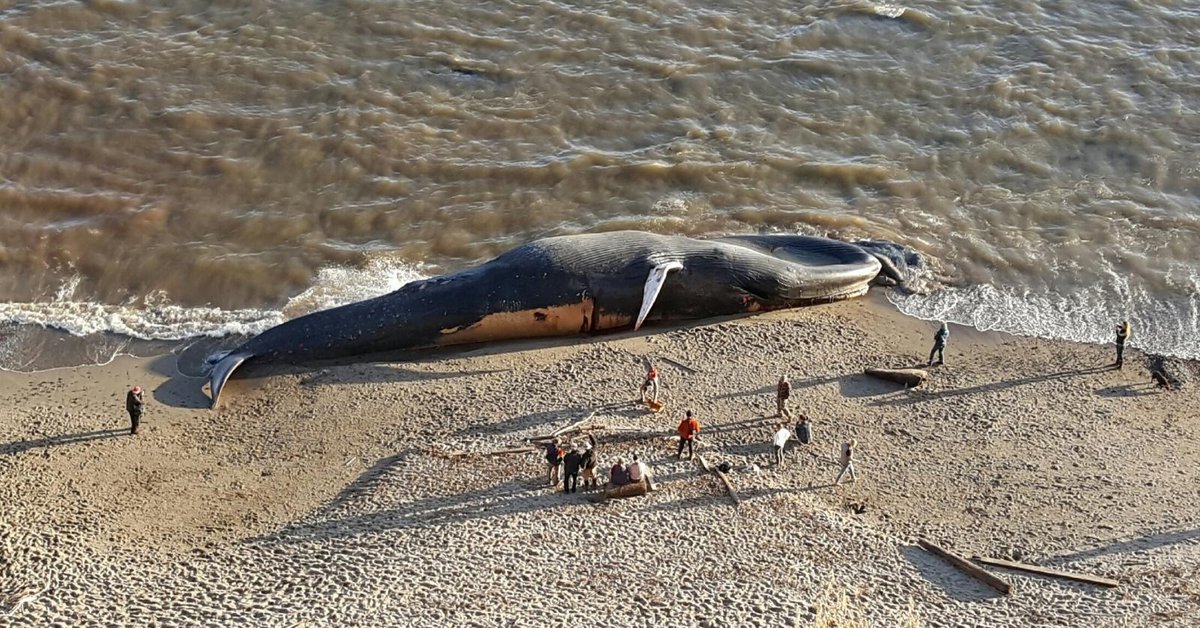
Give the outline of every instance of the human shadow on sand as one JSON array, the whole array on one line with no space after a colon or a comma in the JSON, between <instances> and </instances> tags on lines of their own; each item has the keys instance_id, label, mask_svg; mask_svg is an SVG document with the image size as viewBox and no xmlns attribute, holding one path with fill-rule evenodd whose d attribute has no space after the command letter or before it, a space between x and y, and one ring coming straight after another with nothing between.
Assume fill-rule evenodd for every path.
<instances>
[{"instance_id":1,"label":"human shadow on sand","mask_svg":"<svg viewBox=\"0 0 1200 628\"><path fill-rule=\"evenodd\" d=\"M704 428L703 435L707 435L748 430L758 430L764 433L773 433L778 423L782 422L786 422L790 423L790 419L783 418L775 416L766 416L760 415L756 417L728 423L719 424Z\"/></svg>"},{"instance_id":2,"label":"human shadow on sand","mask_svg":"<svg viewBox=\"0 0 1200 628\"><path fill-rule=\"evenodd\" d=\"M48 436L41 438L0 444L0 456L15 455L29 450L75 444L120 436L129 434L129 428L122 429L110 429L81 433L53 436Z\"/></svg>"},{"instance_id":3,"label":"human shadow on sand","mask_svg":"<svg viewBox=\"0 0 1200 628\"><path fill-rule=\"evenodd\" d=\"M641 417L648 413L644 407L631 401L611 403L593 407L572 406L515 416L501 421L469 426L459 431L459 435L497 435L534 430L538 431L537 437L547 435L557 429L569 426L592 415L596 422L601 423L614 416L625 417Z\"/></svg>"},{"instance_id":4,"label":"human shadow on sand","mask_svg":"<svg viewBox=\"0 0 1200 628\"><path fill-rule=\"evenodd\" d=\"M802 389L837 382L846 375L829 375L804 379L800 380L790 381L793 392ZM728 393L716 396L715 399L728 399L764 395L771 395L773 399L777 384L771 384L759 388Z\"/></svg>"},{"instance_id":5,"label":"human shadow on sand","mask_svg":"<svg viewBox=\"0 0 1200 628\"><path fill-rule=\"evenodd\" d=\"M1111 370L1108 366L1079 369L1067 370L973 386L969 387L933 392L929 392L917 389L910 389L890 398L876 401L871 405L880 406L893 406L906 405L976 394L988 393L1038 383L1097 374Z\"/></svg>"},{"instance_id":6,"label":"human shadow on sand","mask_svg":"<svg viewBox=\"0 0 1200 628\"><path fill-rule=\"evenodd\" d=\"M901 555L911 563L924 578L942 588L947 595L955 600L963 602L978 602L995 599L1001 596L999 592L976 579L964 573L917 545L903 545L898 548Z\"/></svg>"},{"instance_id":7,"label":"human shadow on sand","mask_svg":"<svg viewBox=\"0 0 1200 628\"><path fill-rule=\"evenodd\" d=\"M1096 396L1108 398L1118 398L1135 397L1151 395L1161 392L1153 382L1141 384L1126 384L1102 388L1095 391Z\"/></svg>"},{"instance_id":8,"label":"human shadow on sand","mask_svg":"<svg viewBox=\"0 0 1200 628\"><path fill-rule=\"evenodd\" d=\"M411 448L379 460L325 504L300 521L288 525L274 533L250 539L246 542L294 543L381 533L399 529L420 529L449 524L536 511L548 511L558 507L588 503L599 491L582 489L572 494L562 493L561 484L552 488L535 478L525 477L512 479L460 494L425 497L398 504L384 506L373 512L362 513L363 508L370 506L362 501L380 493L387 485L403 482L402 475L410 457L426 455L421 449ZM677 482L697 481L707 476L698 469L663 468L666 458L655 456L651 464L657 492ZM607 466L602 465L600 476L607 476Z\"/></svg>"},{"instance_id":9,"label":"human shadow on sand","mask_svg":"<svg viewBox=\"0 0 1200 628\"><path fill-rule=\"evenodd\" d=\"M858 398L875 396L895 392L900 386L874 378L861 373L847 373L839 375L828 375L800 380L791 382L792 391L828 384L838 383L840 395L846 398ZM728 393L714 397L716 399L730 399L746 397L768 397L770 401L774 400L776 385L772 384L758 388Z\"/></svg>"},{"instance_id":10,"label":"human shadow on sand","mask_svg":"<svg viewBox=\"0 0 1200 628\"><path fill-rule=\"evenodd\" d=\"M1049 558L1045 562L1051 565L1061 565L1112 554L1143 551L1149 550L1165 546L1193 542L1200 540L1200 528L1158 532L1130 539L1117 541L1095 548Z\"/></svg>"},{"instance_id":11,"label":"human shadow on sand","mask_svg":"<svg viewBox=\"0 0 1200 628\"><path fill-rule=\"evenodd\" d=\"M291 524L275 533L249 541L294 543L359 536L406 529L421 529L481 519L539 511L547 511L563 505L586 503L586 493L564 494L557 488L553 490L528 478L507 480L482 489L459 494L421 498L372 512L342 517L324 516L321 512L309 517L307 521ZM355 497L344 493L331 503L345 504Z\"/></svg>"}]
</instances>

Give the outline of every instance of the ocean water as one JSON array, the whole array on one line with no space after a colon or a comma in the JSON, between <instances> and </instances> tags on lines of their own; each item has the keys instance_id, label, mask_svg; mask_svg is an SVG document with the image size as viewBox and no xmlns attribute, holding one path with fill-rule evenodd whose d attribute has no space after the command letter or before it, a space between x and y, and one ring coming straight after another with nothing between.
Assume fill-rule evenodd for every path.
<instances>
[{"instance_id":1,"label":"ocean water","mask_svg":"<svg viewBox=\"0 0 1200 628\"><path fill-rule=\"evenodd\" d=\"M741 1L556 2L188 1L0 2L0 367L20 369L106 360L122 351L260 331L292 316L393 290L407 281L470 265L537 237L621 229L708 236L761 231L889 240L917 249L927 262L913 292L888 295L907 314L1036 336L1105 343L1121 317L1134 321L1133 346L1177 356L1200 358L1200 166L1200 5L1166 1L1033 2L1013 0L914 3Z\"/></svg>"}]
</instances>

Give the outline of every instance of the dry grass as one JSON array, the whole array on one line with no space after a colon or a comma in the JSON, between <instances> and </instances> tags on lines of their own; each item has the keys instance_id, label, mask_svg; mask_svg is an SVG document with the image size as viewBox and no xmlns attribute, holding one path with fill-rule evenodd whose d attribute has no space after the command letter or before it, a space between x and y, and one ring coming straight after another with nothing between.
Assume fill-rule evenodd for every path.
<instances>
[{"instance_id":1,"label":"dry grass","mask_svg":"<svg viewBox=\"0 0 1200 628\"><path fill-rule=\"evenodd\" d=\"M863 605L856 604L845 590L829 584L819 600L814 604L816 611L810 627L815 628L871 628L876 625L867 616ZM901 628L921 628L925 625L916 611L914 600L908 599L908 609L898 617L889 619L885 624ZM796 625L803 625L798 619Z\"/></svg>"}]
</instances>

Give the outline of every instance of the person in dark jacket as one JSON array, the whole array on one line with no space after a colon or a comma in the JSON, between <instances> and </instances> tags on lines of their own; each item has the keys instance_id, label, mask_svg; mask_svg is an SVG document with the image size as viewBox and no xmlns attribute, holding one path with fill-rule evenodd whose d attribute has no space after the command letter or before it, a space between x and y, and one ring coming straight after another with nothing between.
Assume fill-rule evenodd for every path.
<instances>
[{"instance_id":1,"label":"person in dark jacket","mask_svg":"<svg viewBox=\"0 0 1200 628\"><path fill-rule=\"evenodd\" d=\"M589 442L584 444L584 450L582 454L582 477L584 488L597 488L598 485L595 473L595 469L597 465L596 450L595 446L596 442L594 436L588 435Z\"/></svg>"},{"instance_id":2,"label":"person in dark jacket","mask_svg":"<svg viewBox=\"0 0 1200 628\"><path fill-rule=\"evenodd\" d=\"M130 417L131 427L130 435L136 435L139 427L141 417L143 412L144 398L142 389L138 386L134 386L128 391L126 399L126 408Z\"/></svg>"},{"instance_id":3,"label":"person in dark jacket","mask_svg":"<svg viewBox=\"0 0 1200 628\"><path fill-rule=\"evenodd\" d=\"M619 458L610 469L610 474L609 485L613 487L619 487L628 484L629 480L625 465L623 458Z\"/></svg>"},{"instance_id":4,"label":"person in dark jacket","mask_svg":"<svg viewBox=\"0 0 1200 628\"><path fill-rule=\"evenodd\" d=\"M777 411L776 416L781 417L788 416L787 403L791 393L791 386L785 375L781 375L777 385L777 394L776 398L777 404Z\"/></svg>"},{"instance_id":5,"label":"person in dark jacket","mask_svg":"<svg viewBox=\"0 0 1200 628\"><path fill-rule=\"evenodd\" d=\"M950 331L948 327L948 323L943 322L934 337L934 344L929 356L928 365L931 366L935 364L933 356L937 356L937 364L944 364L944 349L946 345Z\"/></svg>"},{"instance_id":6,"label":"person in dark jacket","mask_svg":"<svg viewBox=\"0 0 1200 628\"><path fill-rule=\"evenodd\" d=\"M1116 359L1114 366L1119 369L1123 367L1123 355L1125 347L1125 343L1131 334L1131 327L1129 322L1126 320L1120 322L1116 328Z\"/></svg>"},{"instance_id":7,"label":"person in dark jacket","mask_svg":"<svg viewBox=\"0 0 1200 628\"><path fill-rule=\"evenodd\" d=\"M569 493L575 493L577 490L579 476L583 460L583 456L578 450L576 446L572 444L569 448L569 452L563 457L564 485L563 491Z\"/></svg>"},{"instance_id":8,"label":"person in dark jacket","mask_svg":"<svg viewBox=\"0 0 1200 628\"><path fill-rule=\"evenodd\" d=\"M558 440L552 440L546 443L545 448L544 456L546 463L548 484L556 487L559 480L559 471L563 458L563 452L559 445Z\"/></svg>"},{"instance_id":9,"label":"person in dark jacket","mask_svg":"<svg viewBox=\"0 0 1200 628\"><path fill-rule=\"evenodd\" d=\"M806 414L801 414L798 421L795 426L795 438L805 445L812 443L812 427L811 422Z\"/></svg>"}]
</instances>

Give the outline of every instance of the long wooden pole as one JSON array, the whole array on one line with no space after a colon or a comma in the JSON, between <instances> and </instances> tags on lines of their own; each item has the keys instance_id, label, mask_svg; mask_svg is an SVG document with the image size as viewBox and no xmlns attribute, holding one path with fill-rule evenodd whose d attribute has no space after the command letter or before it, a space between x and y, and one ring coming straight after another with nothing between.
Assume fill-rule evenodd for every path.
<instances>
[{"instance_id":1,"label":"long wooden pole","mask_svg":"<svg viewBox=\"0 0 1200 628\"><path fill-rule=\"evenodd\" d=\"M709 464L702 454L698 454L697 456L702 466L706 471L710 471L718 477L723 484L729 496L736 506L740 505L740 498L727 476L719 469Z\"/></svg>"},{"instance_id":2,"label":"long wooden pole","mask_svg":"<svg viewBox=\"0 0 1200 628\"><path fill-rule=\"evenodd\" d=\"M579 427L585 424L593 418L597 412L594 409L587 417L575 423L559 429L551 433L551 437L556 437Z\"/></svg>"},{"instance_id":3,"label":"long wooden pole","mask_svg":"<svg viewBox=\"0 0 1200 628\"><path fill-rule=\"evenodd\" d=\"M1008 595L1011 591L1012 585L1006 581L999 578L958 555L922 539L917 543L926 550L939 556L957 568L985 583L1003 594Z\"/></svg>"},{"instance_id":4,"label":"long wooden pole","mask_svg":"<svg viewBox=\"0 0 1200 628\"><path fill-rule=\"evenodd\" d=\"M1115 587L1120 585L1119 581L1103 577L1064 571L1001 559L975 556L971 558L976 562L1048 576L1067 579L1107 587Z\"/></svg>"}]
</instances>

